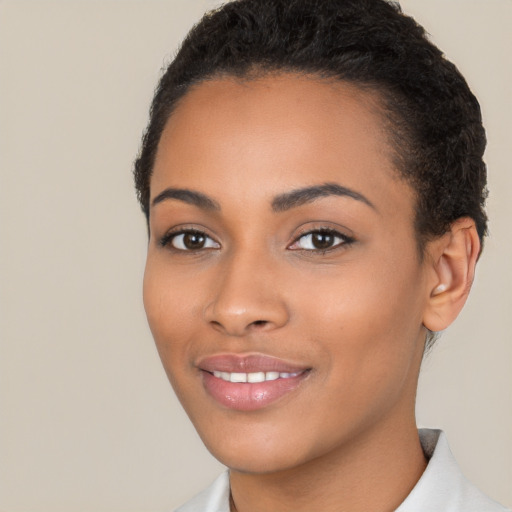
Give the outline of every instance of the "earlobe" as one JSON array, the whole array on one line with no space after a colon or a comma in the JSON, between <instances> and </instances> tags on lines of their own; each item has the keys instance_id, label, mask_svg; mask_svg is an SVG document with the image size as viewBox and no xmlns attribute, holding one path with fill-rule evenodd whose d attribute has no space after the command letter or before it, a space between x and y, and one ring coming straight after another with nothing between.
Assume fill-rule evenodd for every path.
<instances>
[{"instance_id":1,"label":"earlobe","mask_svg":"<svg viewBox=\"0 0 512 512\"><path fill-rule=\"evenodd\" d=\"M447 233L430 243L428 248L431 270L429 274L427 293L429 293L423 319L423 325L430 330L435 332L444 330L453 322L462 309L466 301L473 281L476 263L480 249L480 242L474 221L469 218L461 218L454 222Z\"/></svg>"},{"instance_id":2,"label":"earlobe","mask_svg":"<svg viewBox=\"0 0 512 512\"><path fill-rule=\"evenodd\" d=\"M448 289L448 284L446 283L441 283L432 291L431 296L433 296L438 295L444 292Z\"/></svg>"}]
</instances>

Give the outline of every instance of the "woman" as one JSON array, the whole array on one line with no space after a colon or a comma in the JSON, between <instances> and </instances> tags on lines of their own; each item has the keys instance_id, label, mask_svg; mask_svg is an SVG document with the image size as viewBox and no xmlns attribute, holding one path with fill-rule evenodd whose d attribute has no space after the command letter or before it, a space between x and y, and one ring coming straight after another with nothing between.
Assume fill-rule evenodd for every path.
<instances>
[{"instance_id":1,"label":"woman","mask_svg":"<svg viewBox=\"0 0 512 512\"><path fill-rule=\"evenodd\" d=\"M478 102L457 70L426 38L423 29L384 0L239 0L205 17L191 32L161 80L152 105L150 121L134 171L138 195L148 221L150 236L144 286L144 304L159 353L172 385L206 446L230 471L179 511L435 511L494 511L505 510L470 485L457 470L442 432L416 430L414 411L417 382L424 349L456 318L467 298L486 231L484 135Z\"/></svg>"}]
</instances>

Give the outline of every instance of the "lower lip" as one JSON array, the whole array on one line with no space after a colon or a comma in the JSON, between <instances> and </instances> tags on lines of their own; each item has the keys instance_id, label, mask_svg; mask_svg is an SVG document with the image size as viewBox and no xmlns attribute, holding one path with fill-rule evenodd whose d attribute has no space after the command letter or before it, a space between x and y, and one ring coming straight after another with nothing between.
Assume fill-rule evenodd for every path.
<instances>
[{"instance_id":1,"label":"lower lip","mask_svg":"<svg viewBox=\"0 0 512 512\"><path fill-rule=\"evenodd\" d=\"M232 383L216 377L212 374L206 371L202 371L204 386L209 395L222 405L228 408L243 411L251 411L261 409L273 403L292 392L296 389L309 373L305 371L294 377L286 378L280 378L275 380L258 383Z\"/></svg>"}]
</instances>

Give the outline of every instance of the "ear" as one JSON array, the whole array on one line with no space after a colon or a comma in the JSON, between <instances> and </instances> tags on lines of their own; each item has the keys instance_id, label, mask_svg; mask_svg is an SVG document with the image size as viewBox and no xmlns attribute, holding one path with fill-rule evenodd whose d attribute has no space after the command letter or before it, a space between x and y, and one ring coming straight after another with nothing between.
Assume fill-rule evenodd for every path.
<instances>
[{"instance_id":1,"label":"ear","mask_svg":"<svg viewBox=\"0 0 512 512\"><path fill-rule=\"evenodd\" d=\"M429 294L423 318L423 325L430 330L435 332L444 330L455 320L466 302L474 277L475 267L480 251L480 242L474 221L469 218L461 218L454 222L448 232L428 244L426 257L429 258L428 281L427 291Z\"/></svg>"}]
</instances>

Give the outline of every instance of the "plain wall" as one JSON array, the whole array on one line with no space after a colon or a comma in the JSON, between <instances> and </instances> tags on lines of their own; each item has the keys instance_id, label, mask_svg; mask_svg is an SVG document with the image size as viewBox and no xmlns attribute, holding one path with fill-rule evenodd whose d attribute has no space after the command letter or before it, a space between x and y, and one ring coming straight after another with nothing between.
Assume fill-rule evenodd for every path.
<instances>
[{"instance_id":1,"label":"plain wall","mask_svg":"<svg viewBox=\"0 0 512 512\"><path fill-rule=\"evenodd\" d=\"M0 510L12 512L61 512L170 511L209 483L223 468L206 452L173 394L159 362L143 312L141 290L146 241L145 223L134 196L131 168L147 118L148 107L160 70L188 29L212 3L205 0L139 1L17 1L0 1ZM511 174L509 153L512 143L511 0L403 0L403 9L427 27L433 38L463 72L482 105L489 142L486 158L489 169L491 233L478 269L473 293L462 315L444 335L423 367L418 400L419 425L443 428L466 475L484 491L510 507L512 503L512 349L510 329L512 302Z\"/></svg>"}]
</instances>

